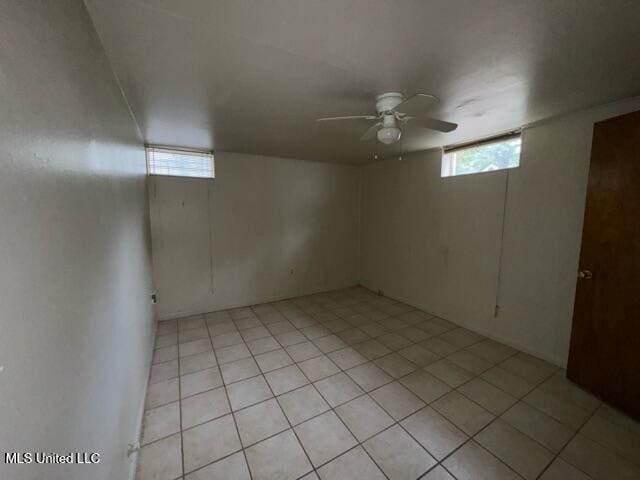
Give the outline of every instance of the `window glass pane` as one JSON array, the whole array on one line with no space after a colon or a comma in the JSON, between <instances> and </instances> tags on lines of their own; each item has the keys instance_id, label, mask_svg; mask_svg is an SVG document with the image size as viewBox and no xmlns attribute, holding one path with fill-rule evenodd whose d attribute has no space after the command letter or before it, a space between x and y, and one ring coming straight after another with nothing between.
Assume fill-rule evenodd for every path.
<instances>
[{"instance_id":1,"label":"window glass pane","mask_svg":"<svg viewBox=\"0 0 640 480\"><path fill-rule=\"evenodd\" d=\"M442 177L462 175L519 167L521 148L521 136L516 136L504 140L478 145L449 152L443 154L442 163Z\"/></svg>"},{"instance_id":2,"label":"window glass pane","mask_svg":"<svg viewBox=\"0 0 640 480\"><path fill-rule=\"evenodd\" d=\"M213 154L204 152L195 152L167 149L155 147L146 147L148 172L151 175L160 175L205 178L214 178L214 163Z\"/></svg>"}]
</instances>

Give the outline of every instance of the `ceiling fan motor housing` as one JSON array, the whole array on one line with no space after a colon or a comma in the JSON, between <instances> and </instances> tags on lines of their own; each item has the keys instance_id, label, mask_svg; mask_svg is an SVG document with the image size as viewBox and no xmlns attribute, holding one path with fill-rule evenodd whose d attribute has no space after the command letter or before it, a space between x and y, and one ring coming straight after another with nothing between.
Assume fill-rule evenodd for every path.
<instances>
[{"instance_id":1,"label":"ceiling fan motor housing","mask_svg":"<svg viewBox=\"0 0 640 480\"><path fill-rule=\"evenodd\" d=\"M388 92L380 95L376 97L376 109L378 113L392 112L395 107L401 103L404 99L404 94L397 92Z\"/></svg>"}]
</instances>

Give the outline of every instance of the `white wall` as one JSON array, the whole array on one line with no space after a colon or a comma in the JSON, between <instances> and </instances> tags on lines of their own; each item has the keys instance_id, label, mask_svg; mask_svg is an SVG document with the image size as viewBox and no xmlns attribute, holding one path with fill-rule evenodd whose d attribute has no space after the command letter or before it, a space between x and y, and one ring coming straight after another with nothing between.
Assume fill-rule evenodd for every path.
<instances>
[{"instance_id":1,"label":"white wall","mask_svg":"<svg viewBox=\"0 0 640 480\"><path fill-rule=\"evenodd\" d=\"M358 167L279 158L217 152L215 156L216 179L211 180L164 177L152 177L149 191L151 210L154 277L158 296L158 313L161 319L267 301L352 285L358 282L358 252L360 171Z\"/></svg>"},{"instance_id":2,"label":"white wall","mask_svg":"<svg viewBox=\"0 0 640 480\"><path fill-rule=\"evenodd\" d=\"M407 156L403 161L388 160L364 167L362 210L362 283L373 290L382 289L387 295L407 302L472 329L511 344L561 365L565 365L568 353L590 153L593 122L639 109L640 99L630 100L569 115L526 128L523 134L523 150L520 169L451 178L440 178L440 152L432 150ZM503 215L505 215L502 269L499 292L497 286ZM498 317L493 316L497 296L500 309Z\"/></svg>"},{"instance_id":3,"label":"white wall","mask_svg":"<svg viewBox=\"0 0 640 480\"><path fill-rule=\"evenodd\" d=\"M111 480L128 478L133 460L126 457L127 445L137 439L152 342L153 322L149 299L151 283L146 214L144 153L131 119L82 2L71 0L40 2L9 0L0 2L0 229L0 364L4 367L0 374L0 451L52 452L95 451L103 456L99 466L32 465L0 466L0 478L16 480L41 479Z\"/></svg>"}]
</instances>

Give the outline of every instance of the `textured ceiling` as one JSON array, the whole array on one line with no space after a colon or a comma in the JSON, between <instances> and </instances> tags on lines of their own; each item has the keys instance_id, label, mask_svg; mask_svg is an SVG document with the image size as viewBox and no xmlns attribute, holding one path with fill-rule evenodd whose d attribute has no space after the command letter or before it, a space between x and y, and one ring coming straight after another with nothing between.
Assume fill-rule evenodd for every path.
<instances>
[{"instance_id":1,"label":"textured ceiling","mask_svg":"<svg viewBox=\"0 0 640 480\"><path fill-rule=\"evenodd\" d=\"M419 150L485 136L555 115L640 94L640 1L636 0L394 0L84 0L147 143L271 155L334 162L365 163L373 160L373 155ZM407 129L398 145L383 148L374 141L362 143L357 140L368 124L317 126L315 117L373 113L375 95L386 91L427 92L442 98L430 114L460 124L459 130L446 135Z\"/></svg>"}]
</instances>

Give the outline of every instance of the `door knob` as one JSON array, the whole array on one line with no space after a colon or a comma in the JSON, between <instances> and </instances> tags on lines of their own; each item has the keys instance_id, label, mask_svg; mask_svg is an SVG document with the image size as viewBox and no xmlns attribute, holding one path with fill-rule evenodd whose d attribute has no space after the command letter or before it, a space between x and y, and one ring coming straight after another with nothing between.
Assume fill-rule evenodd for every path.
<instances>
[{"instance_id":1,"label":"door knob","mask_svg":"<svg viewBox=\"0 0 640 480\"><path fill-rule=\"evenodd\" d=\"M591 279L593 276L592 272L588 270L582 270L578 272L578 277L582 279Z\"/></svg>"}]
</instances>

